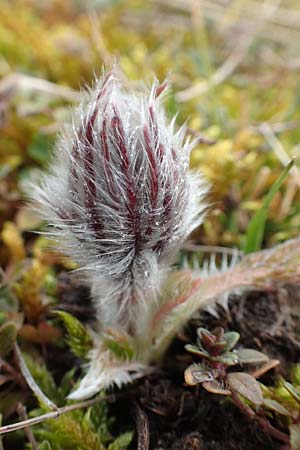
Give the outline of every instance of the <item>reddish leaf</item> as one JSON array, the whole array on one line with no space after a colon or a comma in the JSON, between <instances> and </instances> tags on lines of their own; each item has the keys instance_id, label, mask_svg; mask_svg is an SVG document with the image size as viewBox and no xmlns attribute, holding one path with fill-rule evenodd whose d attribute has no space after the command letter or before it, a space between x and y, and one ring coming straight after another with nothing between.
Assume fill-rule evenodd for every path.
<instances>
[{"instance_id":1,"label":"reddish leaf","mask_svg":"<svg viewBox=\"0 0 300 450\"><path fill-rule=\"evenodd\" d=\"M61 335L61 331L50 324L46 322L41 322L37 327L29 324L25 324L20 330L19 335L25 339L33 343L44 344L52 343L58 339Z\"/></svg>"},{"instance_id":2,"label":"reddish leaf","mask_svg":"<svg viewBox=\"0 0 300 450\"><path fill-rule=\"evenodd\" d=\"M259 383L255 379L255 378L250 375L246 373L240 372L233 373L229 373L227 379L228 379L228 383L231 389L245 398L255 405L259 405L263 404L263 398L261 389Z\"/></svg>"}]
</instances>

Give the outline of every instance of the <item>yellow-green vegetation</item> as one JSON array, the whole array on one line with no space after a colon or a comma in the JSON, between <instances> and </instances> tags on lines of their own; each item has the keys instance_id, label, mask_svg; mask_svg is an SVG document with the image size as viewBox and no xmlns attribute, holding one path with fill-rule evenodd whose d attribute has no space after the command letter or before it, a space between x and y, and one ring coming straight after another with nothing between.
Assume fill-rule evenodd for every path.
<instances>
[{"instance_id":1,"label":"yellow-green vegetation","mask_svg":"<svg viewBox=\"0 0 300 450\"><path fill-rule=\"evenodd\" d=\"M198 142L191 156L191 168L202 171L212 185L209 197L209 211L203 227L194 236L196 241L204 245L248 248L245 238L251 218L266 205L266 196L293 156L296 162L267 203L262 219L264 226L259 244L266 248L299 235L300 219L299 187L300 139L299 77L300 7L297 1L221 0L118 0L0 0L0 265L3 278L0 290L0 371L0 409L3 424L18 420L17 407L19 402L28 404L28 416L34 416L41 413L18 371L13 350L16 334L24 352L32 358L28 365L43 391L60 406L75 383L72 377L62 378L62 372L51 376L44 363L54 347L63 351L67 339L76 355L82 357L89 348L90 340L84 329L65 313L50 314L48 309L57 307L57 273L76 267L74 263L49 250L50 241L31 232L40 228L40 221L24 202L28 182L38 176L38 170L46 167L57 132L68 117L70 106L80 101L80 91L107 67L116 62L134 84L141 79L150 84L155 74L161 81L168 77L171 88L165 100L170 116L179 111L177 123L186 122L191 135ZM108 429L111 421L104 406L96 405L87 410L74 412L36 427L35 438L42 449L125 449L132 437L129 432L118 437L111 435ZM5 437L3 448L26 448L27 437L20 431ZM278 389L269 395L278 401ZM63 321L69 334L65 340ZM40 363L42 372L37 370Z\"/></svg>"}]
</instances>

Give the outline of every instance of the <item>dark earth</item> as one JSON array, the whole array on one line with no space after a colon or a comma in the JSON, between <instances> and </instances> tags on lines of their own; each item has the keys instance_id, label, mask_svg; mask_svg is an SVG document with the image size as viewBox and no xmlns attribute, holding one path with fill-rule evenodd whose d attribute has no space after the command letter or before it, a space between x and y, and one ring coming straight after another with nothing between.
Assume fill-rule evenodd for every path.
<instances>
[{"instance_id":1,"label":"dark earth","mask_svg":"<svg viewBox=\"0 0 300 450\"><path fill-rule=\"evenodd\" d=\"M247 347L260 350L269 356L280 360L281 364L266 375L260 380L269 385L274 383L279 374L288 379L291 365L300 360L300 287L283 286L278 292L249 292L240 296L234 295L230 296L228 312L219 309L219 319L204 313L201 319L192 321L172 346L166 358L164 370L146 379L138 387L138 395L131 408L131 417L128 416L128 401L124 401L111 408L121 423L125 414L129 423L135 420L137 431L137 441L133 444L132 449L144 450L149 449L156 450L275 450L284 448L282 444L261 431L259 427L239 411L230 401L205 391L201 388L184 387L183 371L194 357L184 352L184 344L195 340L195 331L201 324L210 329L219 326L239 332L241 336L238 346ZM272 424L280 429L280 424Z\"/></svg>"}]
</instances>

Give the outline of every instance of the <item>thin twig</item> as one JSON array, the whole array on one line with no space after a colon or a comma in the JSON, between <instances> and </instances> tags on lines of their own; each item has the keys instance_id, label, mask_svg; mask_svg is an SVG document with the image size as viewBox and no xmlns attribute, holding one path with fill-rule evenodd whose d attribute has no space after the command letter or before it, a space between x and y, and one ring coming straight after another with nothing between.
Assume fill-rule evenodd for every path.
<instances>
[{"instance_id":1,"label":"thin twig","mask_svg":"<svg viewBox=\"0 0 300 450\"><path fill-rule=\"evenodd\" d=\"M252 372L248 372L249 374L255 378L259 378L266 373L276 367L280 364L280 361L275 359L274 359L267 361L267 362L254 371Z\"/></svg>"},{"instance_id":2,"label":"thin twig","mask_svg":"<svg viewBox=\"0 0 300 450\"><path fill-rule=\"evenodd\" d=\"M279 441L289 445L290 444L290 440L288 435L282 432L271 425L266 418L262 417L257 414L247 405L241 401L237 393L233 389L231 392L231 397L234 403L239 409L243 413L250 419L251 419L258 423L258 424L263 431Z\"/></svg>"},{"instance_id":3,"label":"thin twig","mask_svg":"<svg viewBox=\"0 0 300 450\"><path fill-rule=\"evenodd\" d=\"M104 401L111 401L109 402L115 401L117 395L111 394L113 395L102 396L104 397L84 401L62 407L55 410L31 419L27 419L23 421L7 425L0 427L0 435L15 431L21 429L27 428L43 422L50 419L56 419L61 415L69 412L83 408L89 407Z\"/></svg>"},{"instance_id":4,"label":"thin twig","mask_svg":"<svg viewBox=\"0 0 300 450\"><path fill-rule=\"evenodd\" d=\"M34 77L27 75L19 73L11 73L2 79L0 83L0 94L6 97L6 96L10 97L14 94L16 90L23 89L31 91L39 91L48 94L56 96L61 97L69 101L79 101L82 96L80 92L72 89L66 86L59 85L48 81L41 78Z\"/></svg>"},{"instance_id":5,"label":"thin twig","mask_svg":"<svg viewBox=\"0 0 300 450\"><path fill-rule=\"evenodd\" d=\"M39 450L39 448L35 438L30 428L29 427L25 427L24 430L27 437L31 445L32 449L33 450ZM26 409L24 405L20 403L18 403L17 409L20 419L22 419L24 421L28 420L27 414L26 413Z\"/></svg>"},{"instance_id":6,"label":"thin twig","mask_svg":"<svg viewBox=\"0 0 300 450\"><path fill-rule=\"evenodd\" d=\"M49 408L53 410L57 410L58 409L56 405L45 395L37 384L30 372L23 357L19 348L17 344L15 344L14 347L15 356L16 358L21 372L28 385L40 402L42 403Z\"/></svg>"},{"instance_id":7,"label":"thin twig","mask_svg":"<svg viewBox=\"0 0 300 450\"><path fill-rule=\"evenodd\" d=\"M269 122L267 123L274 133L277 134L292 130L297 129L300 127L300 121L289 121L287 122L281 122L273 123ZM261 133L263 133L266 123L266 122L262 123L258 123L257 125L251 125L250 128Z\"/></svg>"}]
</instances>

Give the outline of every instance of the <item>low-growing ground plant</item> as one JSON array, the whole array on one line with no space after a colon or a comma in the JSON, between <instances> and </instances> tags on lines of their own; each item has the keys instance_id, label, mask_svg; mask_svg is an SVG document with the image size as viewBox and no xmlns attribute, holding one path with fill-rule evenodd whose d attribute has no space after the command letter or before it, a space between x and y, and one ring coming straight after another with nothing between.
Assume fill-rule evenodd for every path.
<instances>
[{"instance_id":1,"label":"low-growing ground plant","mask_svg":"<svg viewBox=\"0 0 300 450\"><path fill-rule=\"evenodd\" d=\"M279 364L279 360L271 360L264 354L256 350L246 348L234 349L239 339L239 334L233 331L225 332L221 327L211 332L204 328L198 328L197 333L198 336L196 345L189 344L185 346L186 350L194 355L202 361L201 363L194 363L185 370L185 380L187 384L191 386L200 385L208 392L229 397L239 409L242 413L247 415L251 419L257 421L261 428L272 436L286 444L290 443L288 435L273 427L269 422L265 414L264 406L269 403L264 400L262 388L255 378L262 375ZM250 371L232 370L237 365L241 367L249 367ZM251 373L251 366L261 366L258 371L252 372Z\"/></svg>"}]
</instances>

